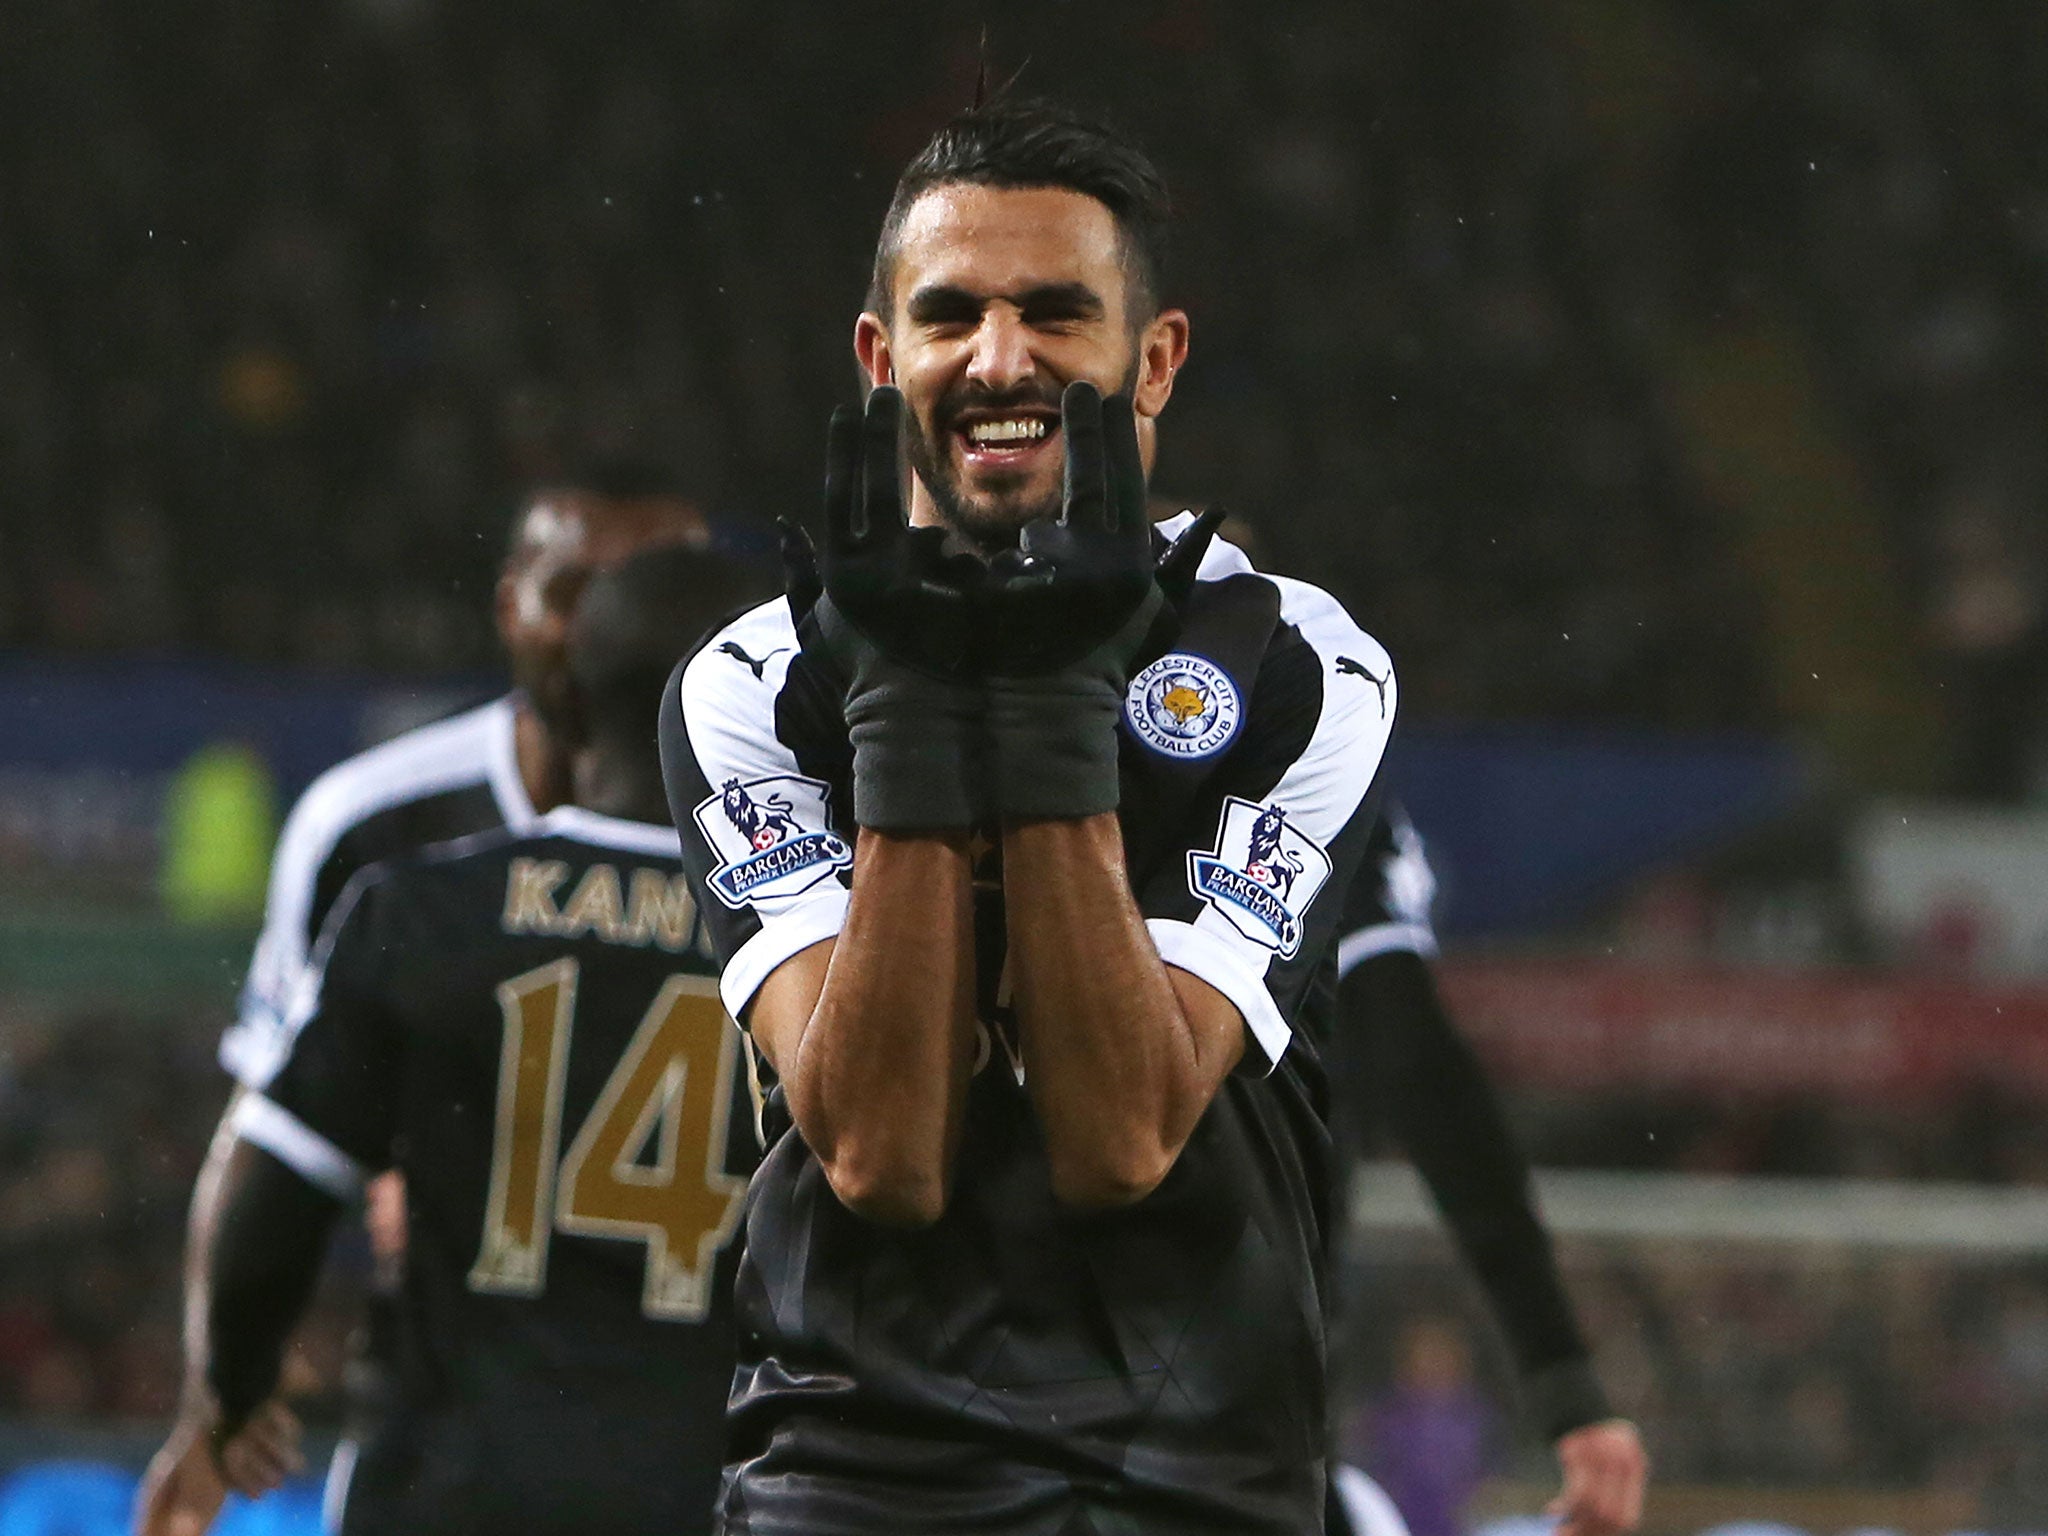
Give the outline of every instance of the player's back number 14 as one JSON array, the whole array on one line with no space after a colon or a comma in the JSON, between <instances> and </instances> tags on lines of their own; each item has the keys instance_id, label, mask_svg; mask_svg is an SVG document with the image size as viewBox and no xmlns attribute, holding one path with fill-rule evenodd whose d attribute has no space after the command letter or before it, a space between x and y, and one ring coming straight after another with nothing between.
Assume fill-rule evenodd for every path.
<instances>
[{"instance_id":1,"label":"player's back number 14","mask_svg":"<svg viewBox=\"0 0 2048 1536\"><path fill-rule=\"evenodd\" d=\"M496 991L504 1018L491 1173L480 1249L467 1281L476 1292L530 1296L542 1293L552 1232L641 1240L648 1247L641 1310L651 1318L694 1322L707 1314L716 1259L738 1225L746 1183L724 1169L738 1042L710 977L669 976L643 1017L565 1155L560 1153L562 1100L575 1017L579 962L564 958L501 983Z\"/></svg>"}]
</instances>

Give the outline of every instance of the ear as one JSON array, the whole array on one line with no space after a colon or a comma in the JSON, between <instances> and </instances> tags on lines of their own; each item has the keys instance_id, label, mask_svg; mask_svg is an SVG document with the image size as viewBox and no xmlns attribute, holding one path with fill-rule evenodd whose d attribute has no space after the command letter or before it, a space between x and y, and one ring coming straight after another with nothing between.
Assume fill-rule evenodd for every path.
<instances>
[{"instance_id":1,"label":"ear","mask_svg":"<svg viewBox=\"0 0 2048 1536\"><path fill-rule=\"evenodd\" d=\"M880 317L872 311L864 311L857 319L854 338L854 349L858 363L867 376L870 388L895 383L892 355L886 329Z\"/></svg>"},{"instance_id":2,"label":"ear","mask_svg":"<svg viewBox=\"0 0 2048 1536\"><path fill-rule=\"evenodd\" d=\"M1185 362L1189 346L1189 321L1185 312L1177 309L1162 310L1144 329L1139 345L1137 378L1133 390L1134 411L1142 418L1154 418L1162 413L1171 395L1176 373Z\"/></svg>"}]
</instances>

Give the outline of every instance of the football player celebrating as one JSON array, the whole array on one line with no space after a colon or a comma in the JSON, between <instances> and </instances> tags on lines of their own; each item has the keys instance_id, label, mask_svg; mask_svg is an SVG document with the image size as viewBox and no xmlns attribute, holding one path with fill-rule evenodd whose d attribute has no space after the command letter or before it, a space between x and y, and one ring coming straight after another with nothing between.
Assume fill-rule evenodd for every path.
<instances>
[{"instance_id":1,"label":"football player celebrating","mask_svg":"<svg viewBox=\"0 0 2048 1536\"><path fill-rule=\"evenodd\" d=\"M854 347L871 387L864 416L842 411L830 431L821 568L792 540L788 596L743 615L681 667L662 722L671 807L723 967L720 987L772 1086L739 1283L742 1336L723 1509L727 1531L759 1533L1313 1532L1323 1520L1325 1424L1322 1258L1330 1173L1322 1069L1298 1014L1375 816L1368 792L1393 723L1397 693L1384 652L1317 588L1259 574L1201 518L1148 524L1144 489L1157 428L1188 350L1188 317L1162 302L1165 189L1145 156L1115 134L1040 103L998 103L949 122L903 173L885 219Z\"/></svg>"},{"instance_id":2,"label":"football player celebrating","mask_svg":"<svg viewBox=\"0 0 2048 1536\"><path fill-rule=\"evenodd\" d=\"M300 798L285 823L273 861L264 923L236 1021L221 1040L221 1059L241 1089L267 1084L285 1047L284 1019L310 949L341 889L367 864L446 839L503 826L523 828L566 798L568 780L566 635L577 599L589 577L644 549L669 546L704 548L712 536L704 515L664 472L644 465L598 460L532 487L520 504L495 596L495 622L517 685L513 694L399 736L328 769ZM209 1523L225 1492L188 1411L146 1475L137 1508L137 1536L189 1536ZM225 1118L195 1188L188 1239L186 1329L187 1399L204 1400L198 1365L205 1320L196 1303L197 1264L211 1246L221 1171L233 1140ZM331 1514L344 1499L373 1512L381 1495L380 1468L359 1461L354 1428L337 1455L329 1486ZM368 1317L368 1366L381 1371L394 1319L375 1303ZM377 1187L383 1205L397 1205L394 1175Z\"/></svg>"},{"instance_id":3,"label":"football player celebrating","mask_svg":"<svg viewBox=\"0 0 2048 1536\"><path fill-rule=\"evenodd\" d=\"M745 589L730 567L699 553L658 549L592 578L574 619L567 653L570 801L521 828L498 828L365 868L339 896L287 1018L283 1058L264 1087L237 1103L214 1238L205 1255L207 1446L229 1486L260 1495L288 1471L271 1402L287 1337L308 1299L330 1226L374 1171L403 1169L409 1214L398 1379L391 1409L365 1454L393 1471L374 1526L351 1504L342 1532L672 1535L709 1529L733 1362L726 1258L754 1158L752 1111L737 1038L719 1004L709 951L665 820L651 723L678 637L698 631Z\"/></svg>"}]
</instances>

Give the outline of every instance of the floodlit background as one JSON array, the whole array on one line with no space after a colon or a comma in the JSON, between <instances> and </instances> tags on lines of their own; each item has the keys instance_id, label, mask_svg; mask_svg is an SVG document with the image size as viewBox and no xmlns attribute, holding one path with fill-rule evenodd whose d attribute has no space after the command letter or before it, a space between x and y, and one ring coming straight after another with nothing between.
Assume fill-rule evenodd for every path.
<instances>
[{"instance_id":1,"label":"floodlit background","mask_svg":"<svg viewBox=\"0 0 2048 1536\"><path fill-rule=\"evenodd\" d=\"M1123 0L987 8L995 74L1111 112L1158 153L1184 214L1175 296L1192 312L1195 348L1164 427L1160 493L1231 506L1258 529L1267 564L1329 585L1396 656L1408 710L1396 781L1438 860L1447 993L1513 1099L1608 1383L1657 1460L1656 1532L1768 1517L1811 1531L2042 1529L2048 1510L2048 352L2048 7L1762 0ZM824 415L855 386L848 339L893 171L973 91L979 17L969 8L678 0L547 6L476 0L84 0L7 10L0 87L0 1471L79 1455L134 1469L162 1430L176 1393L176 1268L185 1195L227 1088L211 1057L247 953L275 821L315 771L356 748L498 686L486 597L518 483L593 448L672 464L736 547L762 549L765 519L815 504ZM1381 1169L1358 1199L1344 1446L1398 1479L1425 1410L1482 1425L1490 1451L1413 1519L1422 1536L1540 1508L1546 1449L1516 1430L1502 1351L1411 1188ZM344 1254L307 1353L331 1380L359 1255Z\"/></svg>"}]
</instances>

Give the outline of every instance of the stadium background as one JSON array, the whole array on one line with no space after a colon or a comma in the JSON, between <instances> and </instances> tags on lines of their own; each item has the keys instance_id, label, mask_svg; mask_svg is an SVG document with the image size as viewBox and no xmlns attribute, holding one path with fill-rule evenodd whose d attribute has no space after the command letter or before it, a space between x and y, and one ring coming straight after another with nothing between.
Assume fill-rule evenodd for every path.
<instances>
[{"instance_id":1,"label":"stadium background","mask_svg":"<svg viewBox=\"0 0 2048 1536\"><path fill-rule=\"evenodd\" d=\"M1332 586L1397 657L1408 710L1397 779L1439 861L1447 986L1515 1101L1610 1385L1657 1459L1652 1530L1775 1517L1811 1531L2037 1529L2048 1514L2048 619L2047 12L2034 5L1641 0L1126 1L989 10L996 75L1112 112L1160 155L1184 213L1175 293L1194 314L1195 351L1169 416L1158 490L1239 510L1276 566ZM566 7L442 0L83 0L8 14L0 74L0 1470L83 1456L135 1467L174 1402L179 1222L224 1087L211 1055L244 961L274 818L326 761L495 686L486 599L514 486L591 450L671 464L738 546L760 549L765 518L814 505L824 414L854 387L847 340L892 171L973 89L980 29L968 8L674 1ZM1347 1445L1369 1465L1415 1453L1401 1431L1435 1412L1491 1426L1474 1522L1540 1506L1545 1451L1514 1431L1499 1345L1396 1177L1361 1197ZM345 1295L306 1341L331 1380Z\"/></svg>"}]
</instances>

